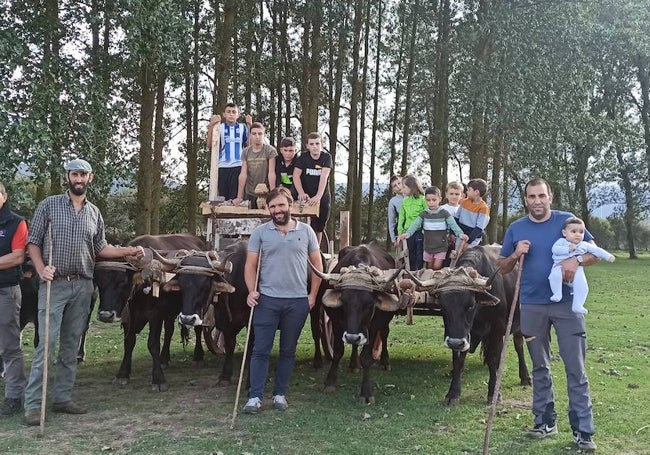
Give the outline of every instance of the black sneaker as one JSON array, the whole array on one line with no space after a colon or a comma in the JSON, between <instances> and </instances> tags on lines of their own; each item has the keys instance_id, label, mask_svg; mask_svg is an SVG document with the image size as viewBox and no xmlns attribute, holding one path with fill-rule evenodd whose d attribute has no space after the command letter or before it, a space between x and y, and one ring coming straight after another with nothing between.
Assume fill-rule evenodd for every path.
<instances>
[{"instance_id":1,"label":"black sneaker","mask_svg":"<svg viewBox=\"0 0 650 455\"><path fill-rule=\"evenodd\" d=\"M574 440L579 450L588 451L595 451L597 447L596 443L592 439L592 435L584 432L574 431L573 434Z\"/></svg>"},{"instance_id":2,"label":"black sneaker","mask_svg":"<svg viewBox=\"0 0 650 455\"><path fill-rule=\"evenodd\" d=\"M548 424L548 423L537 424L532 428L528 430L528 436L532 438L541 439L545 438L549 436L556 435L558 431L556 422Z\"/></svg>"},{"instance_id":3,"label":"black sneaker","mask_svg":"<svg viewBox=\"0 0 650 455\"><path fill-rule=\"evenodd\" d=\"M19 398L5 398L4 402L0 406L0 417L9 417L22 411L22 400Z\"/></svg>"}]
</instances>

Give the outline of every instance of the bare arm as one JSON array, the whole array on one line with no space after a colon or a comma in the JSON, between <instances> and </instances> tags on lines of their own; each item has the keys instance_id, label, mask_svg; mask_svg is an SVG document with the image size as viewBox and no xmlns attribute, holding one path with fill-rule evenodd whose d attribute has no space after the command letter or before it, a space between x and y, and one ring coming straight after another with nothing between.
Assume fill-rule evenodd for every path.
<instances>
[{"instance_id":1,"label":"bare arm","mask_svg":"<svg viewBox=\"0 0 650 455\"><path fill-rule=\"evenodd\" d=\"M247 179L247 161L242 159L242 164L240 172L238 179L238 184L237 197L233 201L233 205L238 205L242 202L244 195L244 191Z\"/></svg>"},{"instance_id":2,"label":"bare arm","mask_svg":"<svg viewBox=\"0 0 650 455\"><path fill-rule=\"evenodd\" d=\"M123 258L127 256L132 256L138 258L144 257L144 250L142 246L137 246L119 247L111 245L107 245L96 255L103 259L118 259Z\"/></svg>"},{"instance_id":3,"label":"bare arm","mask_svg":"<svg viewBox=\"0 0 650 455\"><path fill-rule=\"evenodd\" d=\"M40 277L44 281L50 281L53 279L55 271L55 266L46 266L43 260L41 248L37 245L32 243L28 243L27 248L30 258L36 270Z\"/></svg>"},{"instance_id":4,"label":"bare arm","mask_svg":"<svg viewBox=\"0 0 650 455\"><path fill-rule=\"evenodd\" d=\"M498 269L501 274L506 274L512 271L522 255L527 254L529 250L530 246L530 241L526 240L522 240L518 242L514 252L510 256L506 257L500 256L497 261L497 265Z\"/></svg>"},{"instance_id":5,"label":"bare arm","mask_svg":"<svg viewBox=\"0 0 650 455\"><path fill-rule=\"evenodd\" d=\"M276 162L276 157L271 157L268 161L268 174L269 190L272 189L276 188L276 174L275 170Z\"/></svg>"},{"instance_id":6,"label":"bare arm","mask_svg":"<svg viewBox=\"0 0 650 455\"><path fill-rule=\"evenodd\" d=\"M316 298L321 284L322 279L318 275L312 271L311 274L311 286L309 296L308 295L310 309L313 308L316 302ZM321 255L320 250L316 250L309 254L309 259L316 269L321 272L323 271L323 267Z\"/></svg>"},{"instance_id":7,"label":"bare arm","mask_svg":"<svg viewBox=\"0 0 650 455\"><path fill-rule=\"evenodd\" d=\"M330 168L322 168L320 177L318 190L315 196L309 199L309 204L312 205L319 203L325 191L327 186L328 180L331 170Z\"/></svg>"},{"instance_id":8,"label":"bare arm","mask_svg":"<svg viewBox=\"0 0 650 455\"><path fill-rule=\"evenodd\" d=\"M248 252L244 269L244 277L247 288L248 289L247 304L252 308L257 305L260 294L257 289L257 273L259 258L259 252Z\"/></svg>"},{"instance_id":9,"label":"bare arm","mask_svg":"<svg viewBox=\"0 0 650 455\"><path fill-rule=\"evenodd\" d=\"M25 249L17 249L9 253L0 257L0 270L6 270L23 264L25 255Z\"/></svg>"},{"instance_id":10,"label":"bare arm","mask_svg":"<svg viewBox=\"0 0 650 455\"><path fill-rule=\"evenodd\" d=\"M307 200L309 196L305 192L302 185L301 179L302 169L295 167L293 174L293 183L298 195L299 201L303 202Z\"/></svg>"}]
</instances>

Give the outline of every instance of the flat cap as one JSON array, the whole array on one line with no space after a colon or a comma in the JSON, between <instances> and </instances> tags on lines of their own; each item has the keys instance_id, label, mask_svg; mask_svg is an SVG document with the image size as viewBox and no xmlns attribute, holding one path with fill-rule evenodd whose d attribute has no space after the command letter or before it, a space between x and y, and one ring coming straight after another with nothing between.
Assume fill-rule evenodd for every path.
<instances>
[{"instance_id":1,"label":"flat cap","mask_svg":"<svg viewBox=\"0 0 650 455\"><path fill-rule=\"evenodd\" d=\"M64 167L66 171L79 171L88 173L92 173L92 168L90 164L86 160L80 159L75 159L67 163Z\"/></svg>"}]
</instances>

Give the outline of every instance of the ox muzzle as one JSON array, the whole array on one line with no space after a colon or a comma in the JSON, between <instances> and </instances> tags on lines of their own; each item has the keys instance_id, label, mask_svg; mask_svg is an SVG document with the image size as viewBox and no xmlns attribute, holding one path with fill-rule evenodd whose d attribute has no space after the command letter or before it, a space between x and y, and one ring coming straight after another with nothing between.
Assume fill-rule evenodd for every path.
<instances>
[{"instance_id":1,"label":"ox muzzle","mask_svg":"<svg viewBox=\"0 0 650 455\"><path fill-rule=\"evenodd\" d=\"M469 350L470 346L470 342L468 338L454 338L446 337L444 342L444 346L452 350L460 352L465 352Z\"/></svg>"},{"instance_id":2,"label":"ox muzzle","mask_svg":"<svg viewBox=\"0 0 650 455\"><path fill-rule=\"evenodd\" d=\"M203 325L203 321L198 314L187 315L180 313L178 317L179 323L185 326L190 327L194 327Z\"/></svg>"},{"instance_id":3,"label":"ox muzzle","mask_svg":"<svg viewBox=\"0 0 650 455\"><path fill-rule=\"evenodd\" d=\"M113 323L117 321L118 320L117 313L115 310L109 311L104 310L98 312L98 319L100 322L107 323Z\"/></svg>"},{"instance_id":4,"label":"ox muzzle","mask_svg":"<svg viewBox=\"0 0 650 455\"><path fill-rule=\"evenodd\" d=\"M344 344L359 345L367 345L368 341L367 337L362 333L352 334L347 332L343 332L343 338L342 336Z\"/></svg>"}]
</instances>

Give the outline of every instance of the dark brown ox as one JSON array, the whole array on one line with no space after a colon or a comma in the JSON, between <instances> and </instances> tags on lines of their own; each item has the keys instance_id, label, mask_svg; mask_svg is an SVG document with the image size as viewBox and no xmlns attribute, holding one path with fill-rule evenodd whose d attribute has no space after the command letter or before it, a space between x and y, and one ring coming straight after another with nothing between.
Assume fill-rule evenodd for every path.
<instances>
[{"instance_id":1,"label":"dark brown ox","mask_svg":"<svg viewBox=\"0 0 650 455\"><path fill-rule=\"evenodd\" d=\"M95 282L99 289L100 297L100 305L98 319L103 322L114 322L123 314L121 322L124 330L124 351L123 358L115 380L122 385L129 383L132 366L132 355L137 335L149 323L149 331L147 345L153 360L151 390L163 391L167 389L166 380L162 368L170 363L170 346L176 320L181 308L181 296L179 292L161 293L159 298L152 297L151 284L133 284L132 280L138 268L128 263L107 261L98 261L95 271ZM186 233L154 236L146 235L138 237L129 242L129 245L155 248L161 250L172 251L181 249L188 250L203 250L206 244L199 238ZM196 343L194 351L194 361L203 360L204 352L201 343L201 332L196 330ZM160 342L163 326L165 331L162 349ZM149 259L152 255L151 251L147 250Z\"/></svg>"},{"instance_id":2,"label":"dark brown ox","mask_svg":"<svg viewBox=\"0 0 650 455\"><path fill-rule=\"evenodd\" d=\"M397 297L391 293L394 286L394 279L401 271L394 269L395 265L393 258L387 253L374 245L362 245L354 247L347 247L339 252L339 261L330 274L317 273L324 279L322 286L326 288L322 299L326 311L332 322L334 348L332 363L325 381L326 390L333 390L337 382L339 363L343 355L344 343L362 347L360 361L363 372L360 395L367 403L374 403L374 393L370 380L370 368L375 360L373 356L373 346L379 338L382 342L381 363L386 369L390 368L387 346L387 340L389 332L389 323L397 310Z\"/></svg>"},{"instance_id":3,"label":"dark brown ox","mask_svg":"<svg viewBox=\"0 0 650 455\"><path fill-rule=\"evenodd\" d=\"M500 249L490 246L480 246L466 250L458 260L456 271L470 271L470 281L464 284L449 278L435 277L425 281L412 277L418 291L424 291L427 300L437 300L444 320L444 345L452 350L452 360L453 364L452 379L445 400L448 405L458 404L460 399L462 374L467 353L473 353L481 343L483 359L489 370L488 393L488 402L491 402L494 392L497 371L504 340L509 310L515 299L516 269L505 275L497 273L497 260ZM523 347L523 337L520 331L519 320L519 312L517 308L511 331L519 361L519 376L522 385L530 385L530 378L524 358ZM398 285L403 289L404 280ZM491 277L487 281L482 277ZM446 273L444 268L442 274Z\"/></svg>"}]
</instances>

